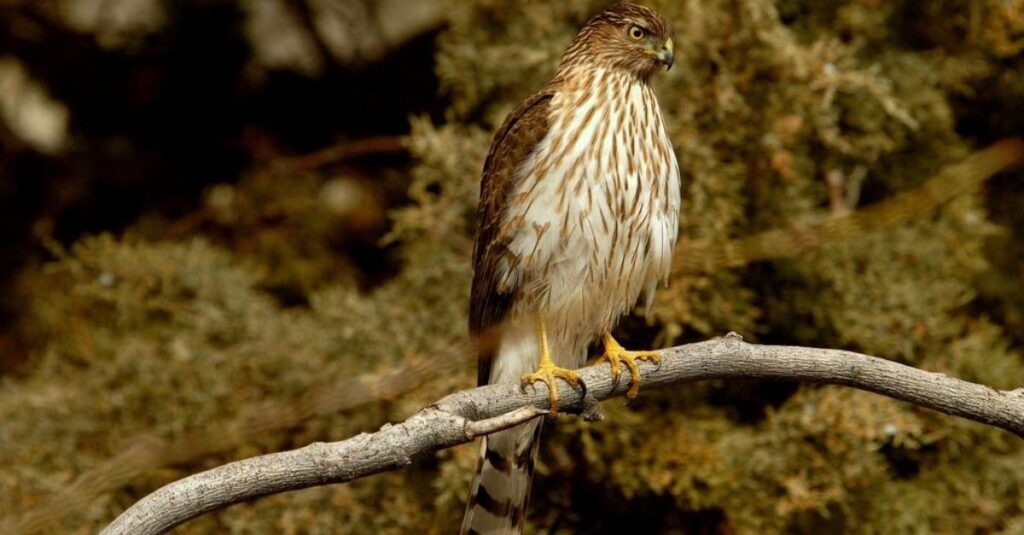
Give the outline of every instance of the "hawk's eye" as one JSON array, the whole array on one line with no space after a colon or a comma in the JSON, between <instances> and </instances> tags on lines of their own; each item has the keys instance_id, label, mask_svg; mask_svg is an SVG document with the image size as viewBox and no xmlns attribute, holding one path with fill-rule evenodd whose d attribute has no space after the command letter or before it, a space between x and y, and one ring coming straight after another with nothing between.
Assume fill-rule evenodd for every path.
<instances>
[{"instance_id":1,"label":"hawk's eye","mask_svg":"<svg viewBox=\"0 0 1024 535\"><path fill-rule=\"evenodd\" d=\"M637 26L632 26L629 30L629 35L632 39L636 40L640 40L644 38L647 32L643 29Z\"/></svg>"}]
</instances>

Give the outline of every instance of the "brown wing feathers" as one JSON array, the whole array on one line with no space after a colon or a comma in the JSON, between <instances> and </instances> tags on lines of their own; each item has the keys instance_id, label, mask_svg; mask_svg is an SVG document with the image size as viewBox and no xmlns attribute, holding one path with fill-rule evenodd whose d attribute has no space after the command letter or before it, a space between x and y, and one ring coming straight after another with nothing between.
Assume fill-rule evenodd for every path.
<instances>
[{"instance_id":1,"label":"brown wing feathers","mask_svg":"<svg viewBox=\"0 0 1024 535\"><path fill-rule=\"evenodd\" d=\"M493 337L488 334L488 330L500 324L506 317L515 295L516 288L498 289L498 262L507 252L507 236L502 236L500 230L514 190L520 178L518 171L523 161L527 159L549 130L548 117L549 106L553 93L541 92L525 100L508 117L495 135L485 161L481 181L480 202L478 208L478 228L474 250L475 269L472 284L469 322L470 332L477 340L479 346L478 385L487 384L493 352L490 348Z\"/></svg>"}]
</instances>

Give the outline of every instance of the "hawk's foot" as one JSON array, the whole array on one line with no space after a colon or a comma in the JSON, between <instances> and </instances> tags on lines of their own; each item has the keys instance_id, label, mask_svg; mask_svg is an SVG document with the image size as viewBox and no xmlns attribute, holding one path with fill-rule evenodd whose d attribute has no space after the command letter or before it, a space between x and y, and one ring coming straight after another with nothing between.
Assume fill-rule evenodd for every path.
<instances>
[{"instance_id":1,"label":"hawk's foot","mask_svg":"<svg viewBox=\"0 0 1024 535\"><path fill-rule=\"evenodd\" d=\"M655 364L660 364L660 357L657 351L632 351L624 348L606 331L603 336L605 349L605 353L597 362L607 361L610 365L613 379L617 381L621 375L623 364L629 370L631 377L630 387L626 394L629 399L634 399L638 394L641 380L636 361L641 360L647 360Z\"/></svg>"},{"instance_id":2,"label":"hawk's foot","mask_svg":"<svg viewBox=\"0 0 1024 535\"><path fill-rule=\"evenodd\" d=\"M550 409L549 418L553 419L557 417L558 413L558 390L555 380L559 378L566 382L571 386L576 387L580 386L580 380L576 371L569 369L556 367L550 357L546 358L542 355L541 363L537 371L533 373L524 374L521 379L522 388L537 382L544 382L549 389Z\"/></svg>"},{"instance_id":3,"label":"hawk's foot","mask_svg":"<svg viewBox=\"0 0 1024 535\"><path fill-rule=\"evenodd\" d=\"M577 387L581 384L577 371L557 367L551 357L546 331L543 319L539 313L536 317L536 329L540 352L540 361L538 370L533 373L524 374L521 379L522 387L538 382L546 383L549 391L550 407L549 418L553 419L557 417L558 411L558 390L554 380L559 377L571 386Z\"/></svg>"}]
</instances>

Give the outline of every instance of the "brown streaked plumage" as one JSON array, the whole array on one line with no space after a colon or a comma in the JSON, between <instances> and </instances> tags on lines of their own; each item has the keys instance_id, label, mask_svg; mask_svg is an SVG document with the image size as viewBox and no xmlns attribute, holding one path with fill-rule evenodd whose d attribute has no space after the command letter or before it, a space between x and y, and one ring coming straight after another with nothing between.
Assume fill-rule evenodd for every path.
<instances>
[{"instance_id":1,"label":"brown streaked plumage","mask_svg":"<svg viewBox=\"0 0 1024 535\"><path fill-rule=\"evenodd\" d=\"M557 377L573 382L576 375L569 370L584 364L587 346L600 335L604 338L606 354L616 378L624 365L633 377L632 396L638 387L635 359L656 359L655 354L626 351L607 333L643 296L649 302L659 281L668 275L677 229L679 198L678 167L650 81L659 68L672 66L671 28L649 8L619 3L588 21L567 49L554 79L542 90L519 105L496 132L482 172L469 327L479 347L478 383L552 381ZM520 533L525 523L526 506L541 426L533 422L486 437L462 529L462 533ZM552 389L552 408L557 409L557 400Z\"/></svg>"},{"instance_id":2,"label":"brown streaked plumage","mask_svg":"<svg viewBox=\"0 0 1024 535\"><path fill-rule=\"evenodd\" d=\"M477 214L478 226L474 249L474 272L469 323L470 332L479 339L489 328L500 323L508 314L515 293L513 288L497 288L494 283L498 278L498 261L509 254L507 232L500 232L504 224L518 225L508 220L507 202L515 187L515 171L548 131L548 111L552 92L541 92L527 99L514 110L494 136L490 150L485 160L481 181L481 191ZM478 369L478 385L488 384L491 355L489 351L481 351Z\"/></svg>"}]
</instances>

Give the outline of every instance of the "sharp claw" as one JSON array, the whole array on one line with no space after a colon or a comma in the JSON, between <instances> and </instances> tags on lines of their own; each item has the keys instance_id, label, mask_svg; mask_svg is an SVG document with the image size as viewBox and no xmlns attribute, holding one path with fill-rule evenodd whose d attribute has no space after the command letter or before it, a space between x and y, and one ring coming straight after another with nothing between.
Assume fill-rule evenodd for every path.
<instances>
[{"instance_id":1,"label":"sharp claw","mask_svg":"<svg viewBox=\"0 0 1024 535\"><path fill-rule=\"evenodd\" d=\"M607 353L602 357L602 360L608 361L610 365L613 380L618 381L621 375L621 367L624 363L630 373L631 383L626 395L629 399L633 399L638 395L640 386L641 379L638 367L636 363L637 360L646 360L651 362L656 365L660 365L660 356L653 352L636 352L621 350Z\"/></svg>"},{"instance_id":2,"label":"sharp claw","mask_svg":"<svg viewBox=\"0 0 1024 535\"><path fill-rule=\"evenodd\" d=\"M523 390L528 385L538 382L543 382L549 390L550 410L548 417L552 419L556 418L558 414L558 407L559 397L556 383L556 379L560 378L573 387L579 387L580 383L578 375L571 370L543 367L536 372L528 374L524 374L521 378L521 383Z\"/></svg>"},{"instance_id":3,"label":"sharp claw","mask_svg":"<svg viewBox=\"0 0 1024 535\"><path fill-rule=\"evenodd\" d=\"M618 361L613 359L609 359L611 366L611 371L614 381L618 381L621 375L621 367L618 362Z\"/></svg>"},{"instance_id":4,"label":"sharp claw","mask_svg":"<svg viewBox=\"0 0 1024 535\"><path fill-rule=\"evenodd\" d=\"M640 377L638 369L634 361L630 360L625 360L626 364L631 376L631 384L630 388L627 392L627 398L633 399L638 395L640 384Z\"/></svg>"}]
</instances>

